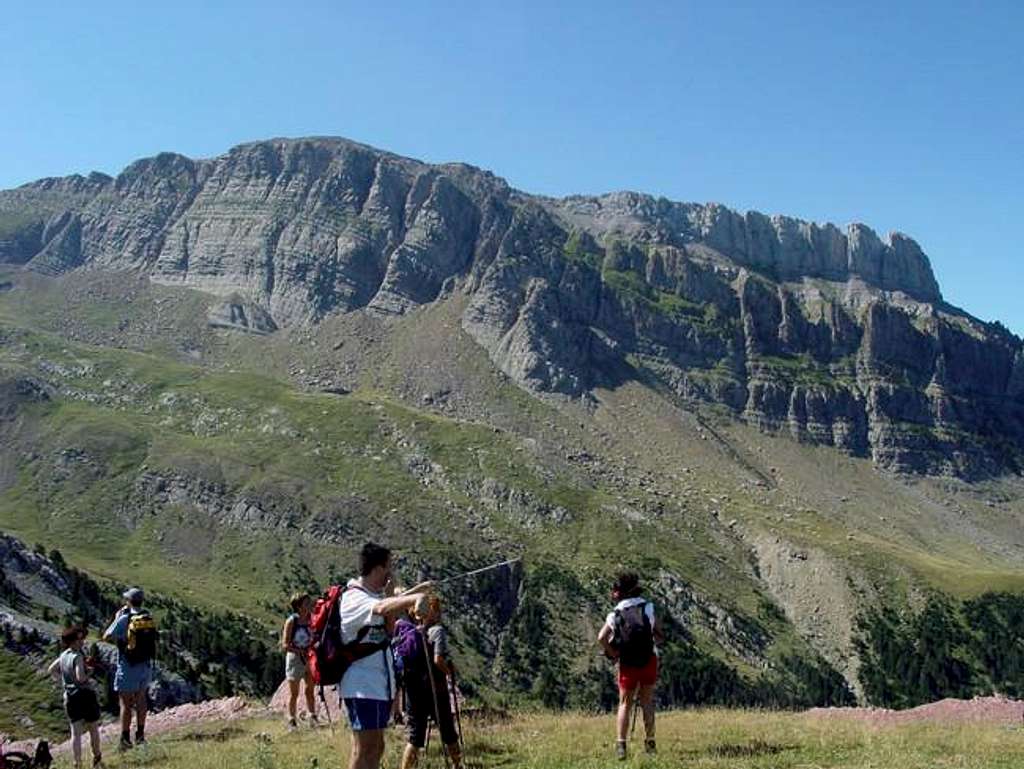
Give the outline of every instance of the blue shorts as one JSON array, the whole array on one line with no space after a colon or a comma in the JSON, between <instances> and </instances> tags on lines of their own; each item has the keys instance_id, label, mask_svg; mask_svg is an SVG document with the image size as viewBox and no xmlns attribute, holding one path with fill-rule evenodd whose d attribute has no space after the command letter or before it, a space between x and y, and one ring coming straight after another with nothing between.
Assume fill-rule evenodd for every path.
<instances>
[{"instance_id":1,"label":"blue shorts","mask_svg":"<svg viewBox=\"0 0 1024 769\"><path fill-rule=\"evenodd\" d=\"M148 662L132 665L119 662L116 669L114 681L114 690L119 693L132 693L147 690L152 680L152 665Z\"/></svg>"},{"instance_id":2,"label":"blue shorts","mask_svg":"<svg viewBox=\"0 0 1024 769\"><path fill-rule=\"evenodd\" d=\"M345 698L343 701L347 711L350 724L353 731L362 731L381 730L387 728L391 716L392 704L391 700L378 700L358 698Z\"/></svg>"}]
</instances>

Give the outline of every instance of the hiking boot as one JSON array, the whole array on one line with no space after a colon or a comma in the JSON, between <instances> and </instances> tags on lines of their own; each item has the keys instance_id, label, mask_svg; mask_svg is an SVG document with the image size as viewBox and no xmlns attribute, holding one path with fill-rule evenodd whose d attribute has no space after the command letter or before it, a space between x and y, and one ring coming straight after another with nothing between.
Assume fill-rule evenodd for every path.
<instances>
[{"instance_id":1,"label":"hiking boot","mask_svg":"<svg viewBox=\"0 0 1024 769\"><path fill-rule=\"evenodd\" d=\"M144 733L138 732L137 731L135 739L135 746L142 746L146 744L146 739Z\"/></svg>"},{"instance_id":2,"label":"hiking boot","mask_svg":"<svg viewBox=\"0 0 1024 769\"><path fill-rule=\"evenodd\" d=\"M621 761L626 760L627 756L627 749L625 741L616 741L616 755L617 759Z\"/></svg>"},{"instance_id":3,"label":"hiking boot","mask_svg":"<svg viewBox=\"0 0 1024 769\"><path fill-rule=\"evenodd\" d=\"M294 732L298 729L298 725L296 719L290 718L287 724L287 731L290 733Z\"/></svg>"},{"instance_id":4,"label":"hiking boot","mask_svg":"<svg viewBox=\"0 0 1024 769\"><path fill-rule=\"evenodd\" d=\"M310 726L313 728L320 728L321 724L317 715L315 714L310 714L309 719Z\"/></svg>"},{"instance_id":5,"label":"hiking boot","mask_svg":"<svg viewBox=\"0 0 1024 769\"><path fill-rule=\"evenodd\" d=\"M645 752L649 755L653 755L657 753L656 743L655 739L647 739L645 742Z\"/></svg>"},{"instance_id":6,"label":"hiking boot","mask_svg":"<svg viewBox=\"0 0 1024 769\"><path fill-rule=\"evenodd\" d=\"M130 738L126 735L122 735L117 749L121 752L131 750L134 746Z\"/></svg>"},{"instance_id":7,"label":"hiking boot","mask_svg":"<svg viewBox=\"0 0 1024 769\"><path fill-rule=\"evenodd\" d=\"M95 755L93 758L93 769L103 769L103 762L102 755Z\"/></svg>"}]
</instances>

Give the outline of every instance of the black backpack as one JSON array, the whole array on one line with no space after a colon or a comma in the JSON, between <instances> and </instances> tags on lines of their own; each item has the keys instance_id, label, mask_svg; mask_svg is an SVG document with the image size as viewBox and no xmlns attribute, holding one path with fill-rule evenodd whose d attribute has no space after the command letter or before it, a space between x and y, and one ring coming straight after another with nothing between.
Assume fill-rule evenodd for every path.
<instances>
[{"instance_id":1,"label":"black backpack","mask_svg":"<svg viewBox=\"0 0 1024 769\"><path fill-rule=\"evenodd\" d=\"M614 613L614 633L613 646L618 650L620 663L628 667L643 668L648 664L654 652L654 641L653 628L646 611L650 603L644 602L621 609L616 609Z\"/></svg>"},{"instance_id":2,"label":"black backpack","mask_svg":"<svg viewBox=\"0 0 1024 769\"><path fill-rule=\"evenodd\" d=\"M155 659L158 637L158 631L156 621L147 610L131 614L127 630L127 637L123 645L122 652L127 662L132 665L140 664Z\"/></svg>"}]
</instances>

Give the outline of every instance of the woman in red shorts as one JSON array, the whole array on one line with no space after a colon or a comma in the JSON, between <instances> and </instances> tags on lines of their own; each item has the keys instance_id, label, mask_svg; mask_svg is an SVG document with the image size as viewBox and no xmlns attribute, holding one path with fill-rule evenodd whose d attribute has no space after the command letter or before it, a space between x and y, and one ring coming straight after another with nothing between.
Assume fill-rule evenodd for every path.
<instances>
[{"instance_id":1,"label":"woman in red shorts","mask_svg":"<svg viewBox=\"0 0 1024 769\"><path fill-rule=\"evenodd\" d=\"M620 761L625 759L631 709L636 705L643 710L646 753L656 753L654 695L658 673L658 660L656 645L663 640L660 624L655 615L654 605L642 597L638 576L634 573L622 573L616 579L611 593L616 605L599 633L598 640L608 657L618 661L620 702L618 711L616 752Z\"/></svg>"}]
</instances>

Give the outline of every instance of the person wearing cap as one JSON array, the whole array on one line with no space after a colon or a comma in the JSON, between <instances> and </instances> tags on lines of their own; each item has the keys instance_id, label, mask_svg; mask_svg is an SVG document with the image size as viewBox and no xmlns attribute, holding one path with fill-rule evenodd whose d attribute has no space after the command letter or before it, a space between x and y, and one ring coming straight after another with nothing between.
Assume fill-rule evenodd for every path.
<instances>
[{"instance_id":1,"label":"person wearing cap","mask_svg":"<svg viewBox=\"0 0 1024 769\"><path fill-rule=\"evenodd\" d=\"M132 716L136 716L135 745L145 743L145 726L147 711L147 691L152 679L153 659L155 652L156 627L149 612L143 608L144 591L133 587L123 594L125 603L103 635L104 640L118 646L118 658L114 681L114 689L119 698L122 731L119 749L126 750L133 747L131 736Z\"/></svg>"}]
</instances>

